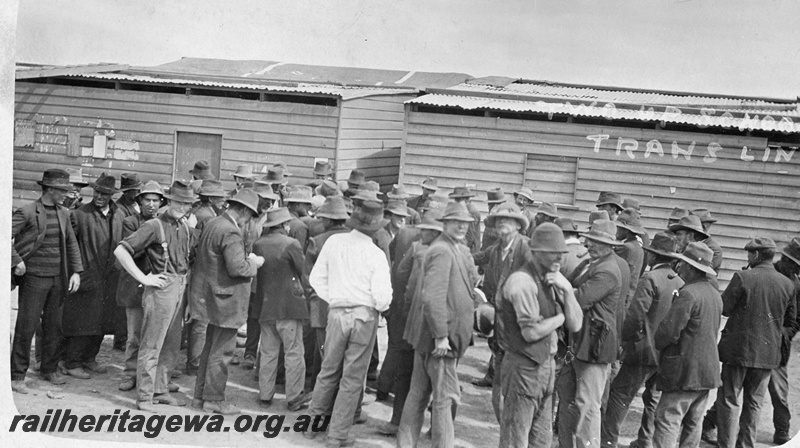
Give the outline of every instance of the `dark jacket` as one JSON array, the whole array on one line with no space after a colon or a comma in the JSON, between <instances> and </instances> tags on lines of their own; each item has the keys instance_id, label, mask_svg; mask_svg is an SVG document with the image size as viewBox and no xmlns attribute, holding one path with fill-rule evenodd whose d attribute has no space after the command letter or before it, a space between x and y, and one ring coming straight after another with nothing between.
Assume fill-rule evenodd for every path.
<instances>
[{"instance_id":1,"label":"dark jacket","mask_svg":"<svg viewBox=\"0 0 800 448\"><path fill-rule=\"evenodd\" d=\"M128 199L123 195L115 202L117 206L118 212L122 214L123 220L130 216L134 216L139 214L138 205L136 201L131 199Z\"/></svg>"},{"instance_id":2,"label":"dark jacket","mask_svg":"<svg viewBox=\"0 0 800 448\"><path fill-rule=\"evenodd\" d=\"M398 264L403 260L406 253L412 246L414 242L418 241L421 237L421 230L412 226L407 226L402 228L401 228L389 244L389 248L390 258L392 262L392 270L393 274Z\"/></svg>"},{"instance_id":3,"label":"dark jacket","mask_svg":"<svg viewBox=\"0 0 800 448\"><path fill-rule=\"evenodd\" d=\"M627 299L628 293L629 291L628 286L630 282L631 274L629 270L630 268L626 260L625 260L614 252L614 257L619 267L621 287L618 300L617 299L616 318L617 336L621 335L628 304Z\"/></svg>"},{"instance_id":4,"label":"dark jacket","mask_svg":"<svg viewBox=\"0 0 800 448\"><path fill-rule=\"evenodd\" d=\"M412 351L413 347L403 338L411 306L426 253L429 246L424 245L419 241L414 243L399 262L395 263L391 278L393 294L387 321L387 330L389 338L389 347L405 351Z\"/></svg>"},{"instance_id":5,"label":"dark jacket","mask_svg":"<svg viewBox=\"0 0 800 448\"><path fill-rule=\"evenodd\" d=\"M573 238L573 240L568 240L567 245L568 253L564 254L562 261L561 273L567 278L572 277L577 267L584 261L588 259L588 251L580 242L576 242Z\"/></svg>"},{"instance_id":6,"label":"dark jacket","mask_svg":"<svg viewBox=\"0 0 800 448\"><path fill-rule=\"evenodd\" d=\"M342 225L332 227L316 237L310 239L306 253L304 263L304 272L305 278L308 278L325 243L330 236L340 233L348 233L350 229ZM327 324L328 307L328 303L320 298L308 284L306 291L306 295L308 300L310 324L312 328L326 328Z\"/></svg>"},{"instance_id":7,"label":"dark jacket","mask_svg":"<svg viewBox=\"0 0 800 448\"><path fill-rule=\"evenodd\" d=\"M628 308L621 336L623 342L624 354L623 363L634 365L658 366L659 352L655 348L655 343L654 339L656 331L671 307L674 295L685 283L676 275L669 264L661 264L654 269L643 274L638 283L638 287Z\"/></svg>"},{"instance_id":8,"label":"dark jacket","mask_svg":"<svg viewBox=\"0 0 800 448\"><path fill-rule=\"evenodd\" d=\"M475 253L480 250L481 242L480 230L481 216L479 212L472 203L466 205L473 220L469 225L466 236L464 240L471 253Z\"/></svg>"},{"instance_id":9,"label":"dark jacket","mask_svg":"<svg viewBox=\"0 0 800 448\"><path fill-rule=\"evenodd\" d=\"M210 204L203 204L194 211L194 215L197 221L195 227L198 231L202 231L206 223L211 219L216 217L217 215L213 208Z\"/></svg>"},{"instance_id":10,"label":"dark jacket","mask_svg":"<svg viewBox=\"0 0 800 448\"><path fill-rule=\"evenodd\" d=\"M482 289L486 296L488 301L494 304L499 287L508 275L526 264L530 250L529 247L529 238L519 233L515 236L505 260L502 259L503 243L499 238L495 243L486 250L473 254L473 258L476 265L482 267L484 272L484 277Z\"/></svg>"},{"instance_id":11,"label":"dark jacket","mask_svg":"<svg viewBox=\"0 0 800 448\"><path fill-rule=\"evenodd\" d=\"M736 272L722 295L723 313L728 319L719 341L719 358L724 363L740 366L765 369L772 369L779 366L781 356L780 349L786 312L789 302L795 298L794 284L789 279L776 271L770 260L758 264L750 269Z\"/></svg>"},{"instance_id":12,"label":"dark jacket","mask_svg":"<svg viewBox=\"0 0 800 448\"><path fill-rule=\"evenodd\" d=\"M411 209L415 210L419 213L422 213L422 208L426 206L430 203L430 196L423 197L422 194L418 196L414 196L410 198L407 202L407 206Z\"/></svg>"},{"instance_id":13,"label":"dark jacket","mask_svg":"<svg viewBox=\"0 0 800 448\"><path fill-rule=\"evenodd\" d=\"M120 266L120 275L116 295L116 301L117 305L127 307L142 307L142 302L143 286L137 281ZM124 239L135 232L146 221L140 213L124 218L123 223L122 238ZM141 271L146 274L150 272L149 262L146 254L142 253L139 257L134 258L134 262Z\"/></svg>"},{"instance_id":14,"label":"dark jacket","mask_svg":"<svg viewBox=\"0 0 800 448\"><path fill-rule=\"evenodd\" d=\"M302 250L305 251L307 247L308 241L308 227L296 214L292 214L292 220L288 222L290 227L288 235L293 238L297 240L300 244Z\"/></svg>"},{"instance_id":15,"label":"dark jacket","mask_svg":"<svg viewBox=\"0 0 800 448\"><path fill-rule=\"evenodd\" d=\"M259 320L264 321L291 320L301 320L308 319L308 310L304 292L304 285L308 284L304 271L304 256L298 241L288 236L282 228L271 229L271 230L255 242L253 249L254 253L265 258L265 262L262 267L258 269L257 292L257 298L262 304Z\"/></svg>"},{"instance_id":16,"label":"dark jacket","mask_svg":"<svg viewBox=\"0 0 800 448\"><path fill-rule=\"evenodd\" d=\"M783 327L783 334L781 348L781 359L780 366L787 366L791 350L791 341L800 328L800 278L795 277L794 269L790 272L784 272L785 268L780 268L780 262L774 264L777 271L792 280L795 287L795 296L794 300L790 300L784 320ZM793 265L795 262L788 262Z\"/></svg>"},{"instance_id":17,"label":"dark jacket","mask_svg":"<svg viewBox=\"0 0 800 448\"><path fill-rule=\"evenodd\" d=\"M719 359L715 346L720 324L722 309L722 301L718 292L706 278L684 285L680 290L671 307L655 334L655 349L660 350L659 369L657 379L657 388L664 392L683 391L697 391L714 389L721 385Z\"/></svg>"},{"instance_id":18,"label":"dark jacket","mask_svg":"<svg viewBox=\"0 0 800 448\"><path fill-rule=\"evenodd\" d=\"M710 237L702 241L705 244L711 249L713 253L712 260L712 268L718 273L723 259L723 252L720 246Z\"/></svg>"},{"instance_id":19,"label":"dark jacket","mask_svg":"<svg viewBox=\"0 0 800 448\"><path fill-rule=\"evenodd\" d=\"M586 362L597 363L611 363L617 359L619 342L616 315L618 311L618 302L622 288L619 266L617 262L616 255L612 252L604 257L590 263L586 272L576 278L573 282L573 286L577 289L576 298L583 312L583 319L581 331L572 334L572 351L576 358Z\"/></svg>"},{"instance_id":20,"label":"dark jacket","mask_svg":"<svg viewBox=\"0 0 800 448\"><path fill-rule=\"evenodd\" d=\"M627 262L630 274L625 297L626 309L632 299L638 285L639 278L641 274L644 257L644 251L636 238L626 241L616 251L617 255Z\"/></svg>"}]
</instances>

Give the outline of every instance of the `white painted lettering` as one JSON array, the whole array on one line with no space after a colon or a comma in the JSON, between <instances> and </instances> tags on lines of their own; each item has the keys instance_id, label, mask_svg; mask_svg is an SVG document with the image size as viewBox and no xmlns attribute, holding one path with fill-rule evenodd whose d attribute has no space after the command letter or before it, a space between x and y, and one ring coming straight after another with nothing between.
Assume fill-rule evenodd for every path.
<instances>
[{"instance_id":1,"label":"white painted lettering","mask_svg":"<svg viewBox=\"0 0 800 448\"><path fill-rule=\"evenodd\" d=\"M701 108L700 112L702 119L701 123L698 124L698 127L703 128L710 126L712 123L712 117L716 114L716 110L712 108Z\"/></svg>"},{"instance_id":2,"label":"white painted lettering","mask_svg":"<svg viewBox=\"0 0 800 448\"><path fill-rule=\"evenodd\" d=\"M762 130L767 131L771 131L775 130L776 123L775 119L771 116L767 115L762 118L761 122L761 126Z\"/></svg>"},{"instance_id":3,"label":"white painted lettering","mask_svg":"<svg viewBox=\"0 0 800 448\"><path fill-rule=\"evenodd\" d=\"M677 118L682 112L681 110L673 106L666 106L664 111L662 114L662 120L661 122L662 126L665 126L667 121L671 121Z\"/></svg>"},{"instance_id":4,"label":"white painted lettering","mask_svg":"<svg viewBox=\"0 0 800 448\"><path fill-rule=\"evenodd\" d=\"M782 117L780 121L777 126L779 131L786 133L792 132L794 129L794 124L791 118L787 117Z\"/></svg>"},{"instance_id":5,"label":"white painted lettering","mask_svg":"<svg viewBox=\"0 0 800 448\"><path fill-rule=\"evenodd\" d=\"M782 158L786 161L789 162L797 148L792 148L788 153L782 148L777 146L776 150L776 154L775 161L776 163L780 162L781 157Z\"/></svg>"},{"instance_id":6,"label":"white painted lettering","mask_svg":"<svg viewBox=\"0 0 800 448\"><path fill-rule=\"evenodd\" d=\"M758 127L759 116L757 115L750 117L748 113L745 113L744 119L743 117L738 127L739 131L744 131L745 129L749 130L753 130L757 125Z\"/></svg>"},{"instance_id":7,"label":"white painted lettering","mask_svg":"<svg viewBox=\"0 0 800 448\"><path fill-rule=\"evenodd\" d=\"M706 163L711 163L717 160L717 156L716 154L719 150L724 149L716 142L712 142L708 144L707 149L708 154L702 159Z\"/></svg>"},{"instance_id":8,"label":"white painted lettering","mask_svg":"<svg viewBox=\"0 0 800 448\"><path fill-rule=\"evenodd\" d=\"M764 155L762 159L762 162L767 162L769 159L771 149L768 145L765 149L765 151Z\"/></svg>"},{"instance_id":9,"label":"white painted lettering","mask_svg":"<svg viewBox=\"0 0 800 448\"><path fill-rule=\"evenodd\" d=\"M664 155L662 144L657 140L653 139L648 142L647 145L644 157L649 158L651 153L656 152L659 156L663 157Z\"/></svg>"},{"instance_id":10,"label":"white painted lettering","mask_svg":"<svg viewBox=\"0 0 800 448\"><path fill-rule=\"evenodd\" d=\"M719 124L720 126L725 127L730 127L734 119L734 117L731 113L726 111L720 116L721 120Z\"/></svg>"},{"instance_id":11,"label":"white painted lettering","mask_svg":"<svg viewBox=\"0 0 800 448\"><path fill-rule=\"evenodd\" d=\"M594 149L594 153L599 153L600 147L603 140L608 140L610 137L610 135L604 134L599 134L595 135L590 135L586 137L586 138L595 142Z\"/></svg>"},{"instance_id":12,"label":"white painted lettering","mask_svg":"<svg viewBox=\"0 0 800 448\"><path fill-rule=\"evenodd\" d=\"M693 140L686 151L679 147L676 141L673 141L671 146L673 159L677 159L680 155L684 155L685 160L691 160L691 155L693 151L695 146L695 142Z\"/></svg>"},{"instance_id":13,"label":"white painted lettering","mask_svg":"<svg viewBox=\"0 0 800 448\"><path fill-rule=\"evenodd\" d=\"M623 148L630 159L635 159L633 152L637 150L639 145L638 141L634 139L620 137L617 142L616 155L619 156Z\"/></svg>"},{"instance_id":14,"label":"white painted lettering","mask_svg":"<svg viewBox=\"0 0 800 448\"><path fill-rule=\"evenodd\" d=\"M740 158L742 161L749 162L754 161L755 157L751 155L748 155L748 150L747 146L743 146Z\"/></svg>"}]
</instances>

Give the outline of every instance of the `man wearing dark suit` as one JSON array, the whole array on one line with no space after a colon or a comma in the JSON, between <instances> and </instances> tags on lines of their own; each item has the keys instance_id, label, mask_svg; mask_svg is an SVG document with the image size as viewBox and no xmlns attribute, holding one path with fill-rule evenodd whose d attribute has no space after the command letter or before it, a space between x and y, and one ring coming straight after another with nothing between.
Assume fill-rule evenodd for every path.
<instances>
[{"instance_id":1,"label":"man wearing dark suit","mask_svg":"<svg viewBox=\"0 0 800 448\"><path fill-rule=\"evenodd\" d=\"M228 373L228 366L233 356L237 331L246 321L250 293L251 279L265 260L254 254L246 255L242 231L258 212L258 195L251 189L245 188L228 201L229 207L225 213L209 221L199 239L191 282L190 307L189 316L197 321L207 322L206 339L200 359L192 405L206 411L224 414L237 414L239 409L225 401L225 391Z\"/></svg>"},{"instance_id":2,"label":"man wearing dark suit","mask_svg":"<svg viewBox=\"0 0 800 448\"><path fill-rule=\"evenodd\" d=\"M12 390L19 393L28 393L24 381L30 361L30 344L37 326L41 319L43 347L40 373L43 379L57 385L66 383L57 371L57 354L61 337L62 303L67 294L77 291L80 286L83 267L79 249L73 229L70 223L70 212L60 205L71 188L68 172L58 169L51 169L44 172L42 180L37 182L42 188L42 197L14 211L12 218L12 232L11 261L14 276L19 280L19 305L11 354L11 376Z\"/></svg>"}]
</instances>

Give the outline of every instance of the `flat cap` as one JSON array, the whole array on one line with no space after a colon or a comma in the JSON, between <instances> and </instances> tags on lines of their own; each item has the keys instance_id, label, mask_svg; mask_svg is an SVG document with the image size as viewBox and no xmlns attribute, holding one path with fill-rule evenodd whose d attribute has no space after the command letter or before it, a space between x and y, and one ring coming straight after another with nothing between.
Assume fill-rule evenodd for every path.
<instances>
[{"instance_id":1,"label":"flat cap","mask_svg":"<svg viewBox=\"0 0 800 448\"><path fill-rule=\"evenodd\" d=\"M753 251L765 249L771 249L775 250L776 246L775 242L771 239L766 237L757 237L746 244L744 248L748 251Z\"/></svg>"}]
</instances>

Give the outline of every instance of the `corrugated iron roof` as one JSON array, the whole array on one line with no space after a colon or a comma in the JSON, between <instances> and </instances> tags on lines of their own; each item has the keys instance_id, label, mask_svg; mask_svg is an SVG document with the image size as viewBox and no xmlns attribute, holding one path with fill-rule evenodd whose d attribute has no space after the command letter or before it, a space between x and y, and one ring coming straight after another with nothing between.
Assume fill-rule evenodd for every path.
<instances>
[{"instance_id":1,"label":"corrugated iron roof","mask_svg":"<svg viewBox=\"0 0 800 448\"><path fill-rule=\"evenodd\" d=\"M127 69L130 67L124 64L102 63L60 66L35 64L15 63L15 79L29 79L46 77L59 76L66 74L93 73L100 73L118 71Z\"/></svg>"}]
</instances>

